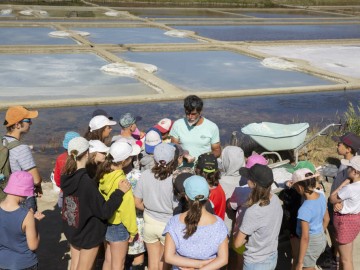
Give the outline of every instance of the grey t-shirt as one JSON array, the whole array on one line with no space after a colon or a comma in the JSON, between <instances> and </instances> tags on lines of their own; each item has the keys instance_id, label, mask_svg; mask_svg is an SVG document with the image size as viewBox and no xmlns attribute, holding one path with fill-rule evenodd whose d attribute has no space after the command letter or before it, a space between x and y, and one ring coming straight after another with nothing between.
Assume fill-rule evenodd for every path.
<instances>
[{"instance_id":1,"label":"grey t-shirt","mask_svg":"<svg viewBox=\"0 0 360 270\"><path fill-rule=\"evenodd\" d=\"M12 172L19 171L27 171L31 169L36 167L35 161L32 154L31 150L28 145L22 144L10 150L9 155L10 164L11 170ZM18 139L15 138L10 136L4 136L3 138L7 140L9 143Z\"/></svg>"},{"instance_id":2,"label":"grey t-shirt","mask_svg":"<svg viewBox=\"0 0 360 270\"><path fill-rule=\"evenodd\" d=\"M278 245L278 240L283 214L283 212L279 198L273 194L269 205L260 207L259 204L254 204L246 210L240 229L241 232L249 236L248 242L246 245L246 250L244 253L244 260L253 263L262 262L277 251Z\"/></svg>"},{"instance_id":3,"label":"grey t-shirt","mask_svg":"<svg viewBox=\"0 0 360 270\"><path fill-rule=\"evenodd\" d=\"M339 168L338 172L331 186L330 194L334 192L348 177L347 169L348 167L342 164L341 164Z\"/></svg>"},{"instance_id":4,"label":"grey t-shirt","mask_svg":"<svg viewBox=\"0 0 360 270\"><path fill-rule=\"evenodd\" d=\"M167 223L173 215L173 210L178 204L174 196L173 192L173 188L172 175L167 178L163 180L156 179L151 171L152 170L147 170L142 173L140 178L135 188L134 192L134 196L143 200L145 209L144 212L156 220L162 222Z\"/></svg>"}]
</instances>

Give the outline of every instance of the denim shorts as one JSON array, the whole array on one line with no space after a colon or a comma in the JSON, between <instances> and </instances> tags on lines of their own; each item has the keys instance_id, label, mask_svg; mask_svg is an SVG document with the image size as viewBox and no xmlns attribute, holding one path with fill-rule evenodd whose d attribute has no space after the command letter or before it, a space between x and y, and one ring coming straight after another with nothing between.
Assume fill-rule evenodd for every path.
<instances>
[{"instance_id":1,"label":"denim shorts","mask_svg":"<svg viewBox=\"0 0 360 270\"><path fill-rule=\"evenodd\" d=\"M129 234L127 230L123 224L121 223L119 224L109 224L107 225L107 229L105 237L106 241L111 242L121 242L128 241L129 237Z\"/></svg>"},{"instance_id":2,"label":"denim shorts","mask_svg":"<svg viewBox=\"0 0 360 270\"><path fill-rule=\"evenodd\" d=\"M269 256L268 258L261 262L247 262L245 259L244 264L244 270L273 270L276 268L278 256L277 250L276 252Z\"/></svg>"}]
</instances>

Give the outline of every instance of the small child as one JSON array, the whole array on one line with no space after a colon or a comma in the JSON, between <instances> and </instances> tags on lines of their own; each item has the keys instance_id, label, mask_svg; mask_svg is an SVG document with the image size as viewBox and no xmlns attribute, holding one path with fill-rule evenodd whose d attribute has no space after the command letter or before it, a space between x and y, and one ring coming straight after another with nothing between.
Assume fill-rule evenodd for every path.
<instances>
[{"instance_id":1,"label":"small child","mask_svg":"<svg viewBox=\"0 0 360 270\"><path fill-rule=\"evenodd\" d=\"M215 215L219 216L223 221L225 217L226 203L226 196L224 191L219 183L219 179L221 178L216 157L210 153L206 153L199 156L195 168L195 173L205 178L209 184L210 190L210 194L209 199L213 205Z\"/></svg>"},{"instance_id":2,"label":"small child","mask_svg":"<svg viewBox=\"0 0 360 270\"><path fill-rule=\"evenodd\" d=\"M311 269L315 270L317 260L325 249L326 245L326 240L325 231L330 220L327 208L326 200L324 194L316 191L316 185L317 183L316 178L317 174L313 174L311 170L305 168L294 171L292 178L292 187L303 197L304 201L298 211L296 233L299 238L297 242L299 252L298 253L294 260L292 269L299 270L305 268L310 270Z\"/></svg>"},{"instance_id":3,"label":"small child","mask_svg":"<svg viewBox=\"0 0 360 270\"><path fill-rule=\"evenodd\" d=\"M132 242L138 232L136 222L136 216L135 205L132 191L129 191L124 195L122 204L108 221L107 231L105 236L106 244L105 260L103 269L123 269L124 267L128 246L128 242ZM140 147L136 144L132 145L122 141L117 141L110 146L109 154L106 158L105 162L100 165L96 179L99 179L99 191L107 201L114 190L115 190L119 182L126 181L126 176L123 170L123 168L128 166L132 161L132 156L138 155L140 151Z\"/></svg>"},{"instance_id":4,"label":"small child","mask_svg":"<svg viewBox=\"0 0 360 270\"><path fill-rule=\"evenodd\" d=\"M353 243L360 231L360 156L355 156L348 160L344 159L340 161L343 165L348 166L348 179L343 182L330 196L330 201L334 206L334 223L336 242L337 240L340 256L340 266L344 269L354 269L353 262Z\"/></svg>"},{"instance_id":5,"label":"small child","mask_svg":"<svg viewBox=\"0 0 360 270\"><path fill-rule=\"evenodd\" d=\"M27 197L34 195L34 184L32 175L25 171L17 171L10 175L7 185L4 190L7 195L4 201L1 202L0 207L0 269L38 269L38 259L35 252L38 247L40 240L36 220L40 220L44 218L44 215L40 212L33 213L33 211L20 206L20 203L25 201Z\"/></svg>"}]
</instances>

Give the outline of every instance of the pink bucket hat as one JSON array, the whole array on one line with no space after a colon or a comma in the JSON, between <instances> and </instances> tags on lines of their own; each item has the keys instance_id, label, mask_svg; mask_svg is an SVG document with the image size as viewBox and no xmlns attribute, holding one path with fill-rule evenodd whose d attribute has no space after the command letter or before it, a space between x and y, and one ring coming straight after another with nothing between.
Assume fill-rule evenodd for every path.
<instances>
[{"instance_id":1,"label":"pink bucket hat","mask_svg":"<svg viewBox=\"0 0 360 270\"><path fill-rule=\"evenodd\" d=\"M18 196L29 197L34 195L34 185L33 178L31 174L25 171L16 171L10 175L9 181L8 181L7 185L4 190L5 193Z\"/></svg>"},{"instance_id":2,"label":"pink bucket hat","mask_svg":"<svg viewBox=\"0 0 360 270\"><path fill-rule=\"evenodd\" d=\"M267 165L268 163L268 162L263 156L256 153L253 153L252 155L248 157L245 167L247 168L251 168L253 165L258 164L263 165Z\"/></svg>"}]
</instances>

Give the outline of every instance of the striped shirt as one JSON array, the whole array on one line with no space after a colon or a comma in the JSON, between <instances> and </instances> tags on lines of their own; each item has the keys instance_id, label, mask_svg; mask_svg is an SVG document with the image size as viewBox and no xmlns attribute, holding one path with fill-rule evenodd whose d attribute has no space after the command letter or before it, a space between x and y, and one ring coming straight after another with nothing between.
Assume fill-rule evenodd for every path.
<instances>
[{"instance_id":1,"label":"striped shirt","mask_svg":"<svg viewBox=\"0 0 360 270\"><path fill-rule=\"evenodd\" d=\"M10 150L10 156L9 154L11 171L13 172L18 171L28 171L31 169L36 167L35 161L32 154L31 150L29 146L24 144L22 144ZM2 139L6 139L9 143L13 141L18 140L17 139L11 136L5 135Z\"/></svg>"}]
</instances>

